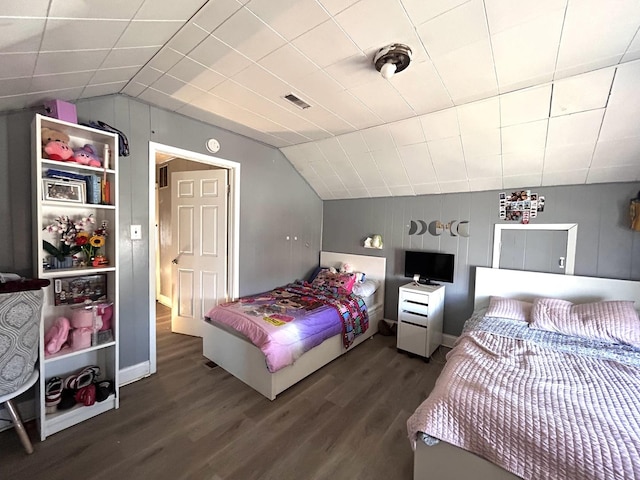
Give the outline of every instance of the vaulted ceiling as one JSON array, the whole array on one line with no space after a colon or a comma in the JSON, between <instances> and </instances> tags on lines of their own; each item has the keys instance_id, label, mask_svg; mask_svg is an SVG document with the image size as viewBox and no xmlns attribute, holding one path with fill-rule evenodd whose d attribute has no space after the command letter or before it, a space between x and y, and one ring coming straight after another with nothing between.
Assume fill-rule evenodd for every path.
<instances>
[{"instance_id":1,"label":"vaulted ceiling","mask_svg":"<svg viewBox=\"0 0 640 480\"><path fill-rule=\"evenodd\" d=\"M323 199L389 196L640 180L640 1L634 0L181 0L2 0L0 7L0 110L13 110L40 105L44 99L58 98L71 101L105 94L122 93L278 147ZM406 43L413 51L411 66L386 81L371 64L376 51L391 43ZM312 106L304 111L283 98L291 92Z\"/></svg>"}]
</instances>

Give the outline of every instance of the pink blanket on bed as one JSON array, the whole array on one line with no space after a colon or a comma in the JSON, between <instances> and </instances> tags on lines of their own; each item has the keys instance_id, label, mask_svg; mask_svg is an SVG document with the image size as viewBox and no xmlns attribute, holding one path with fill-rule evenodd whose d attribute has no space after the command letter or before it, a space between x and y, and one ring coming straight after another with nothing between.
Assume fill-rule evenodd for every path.
<instances>
[{"instance_id":1,"label":"pink blanket on bed","mask_svg":"<svg viewBox=\"0 0 640 480\"><path fill-rule=\"evenodd\" d=\"M531 342L503 337L482 332L461 335L456 347L448 355L446 365L431 394L408 421L409 436L414 446L419 431L475 453L525 479L623 479L640 478L640 368L613 361L549 349Z\"/></svg>"}]
</instances>

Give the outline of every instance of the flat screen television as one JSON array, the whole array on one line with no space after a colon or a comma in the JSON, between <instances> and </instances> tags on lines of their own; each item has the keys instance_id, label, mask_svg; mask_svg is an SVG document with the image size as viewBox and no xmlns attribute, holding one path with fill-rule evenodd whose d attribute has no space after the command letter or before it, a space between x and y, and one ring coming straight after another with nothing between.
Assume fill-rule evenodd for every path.
<instances>
[{"instance_id":1,"label":"flat screen television","mask_svg":"<svg viewBox=\"0 0 640 480\"><path fill-rule=\"evenodd\" d=\"M454 278L454 265L455 255L437 252L419 251L405 251L405 277L412 278L418 278L419 283L434 285L434 281L438 281L452 283Z\"/></svg>"}]
</instances>

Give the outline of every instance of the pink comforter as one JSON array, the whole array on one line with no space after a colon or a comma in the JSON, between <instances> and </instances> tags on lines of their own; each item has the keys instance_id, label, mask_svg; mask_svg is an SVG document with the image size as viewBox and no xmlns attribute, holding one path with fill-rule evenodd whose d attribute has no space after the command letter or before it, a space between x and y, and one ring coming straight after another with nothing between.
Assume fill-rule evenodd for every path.
<instances>
[{"instance_id":1,"label":"pink comforter","mask_svg":"<svg viewBox=\"0 0 640 480\"><path fill-rule=\"evenodd\" d=\"M456 347L448 354L446 365L431 394L408 421L409 436L414 446L420 431L475 453L525 479L640 479L640 367L568 352L556 351L531 342L475 331L461 335Z\"/></svg>"}]
</instances>

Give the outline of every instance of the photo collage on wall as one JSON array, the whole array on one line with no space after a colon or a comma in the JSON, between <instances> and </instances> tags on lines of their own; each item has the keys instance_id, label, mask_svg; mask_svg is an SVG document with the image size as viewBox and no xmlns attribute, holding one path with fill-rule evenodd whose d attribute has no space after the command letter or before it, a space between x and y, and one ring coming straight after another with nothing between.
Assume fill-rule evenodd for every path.
<instances>
[{"instance_id":1,"label":"photo collage on wall","mask_svg":"<svg viewBox=\"0 0 640 480\"><path fill-rule=\"evenodd\" d=\"M527 225L531 219L537 217L538 213L544 211L545 198L528 190L513 191L509 196L506 192L499 193L499 213L500 219L508 221L516 221Z\"/></svg>"}]
</instances>

